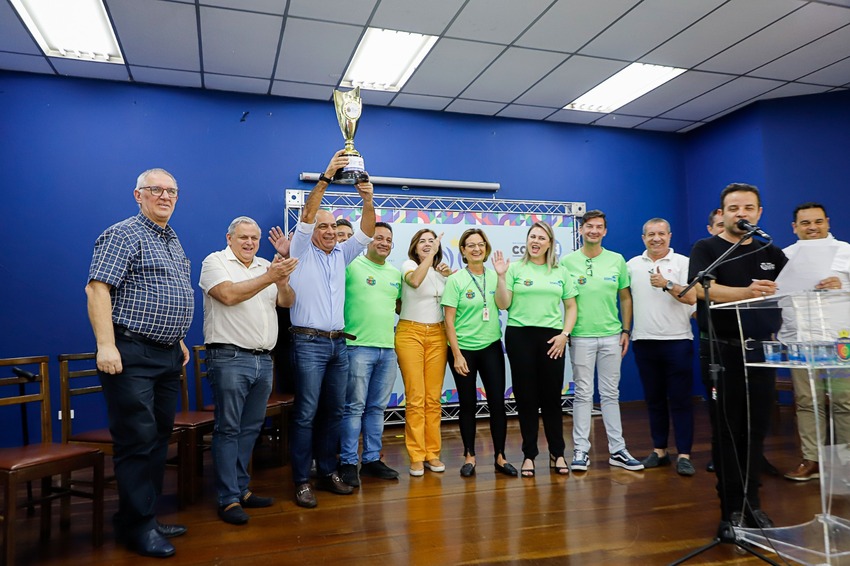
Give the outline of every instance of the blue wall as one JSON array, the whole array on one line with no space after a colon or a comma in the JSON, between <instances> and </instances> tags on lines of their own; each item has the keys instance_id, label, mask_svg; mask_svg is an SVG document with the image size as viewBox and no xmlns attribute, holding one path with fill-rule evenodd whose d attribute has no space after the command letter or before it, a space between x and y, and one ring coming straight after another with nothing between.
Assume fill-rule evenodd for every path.
<instances>
[{"instance_id":1,"label":"blue wall","mask_svg":"<svg viewBox=\"0 0 850 566\"><path fill-rule=\"evenodd\" d=\"M331 103L0 72L0 169L3 173L3 247L0 254L3 306L0 317L5 338L0 344L0 357L91 351L93 339L86 315L84 288L93 241L105 227L138 211L131 195L137 173L152 166L164 167L176 175L182 194L172 221L192 262L195 282L204 256L225 246L224 233L230 220L241 213L254 217L264 228L282 222L284 188L311 188L296 179L300 171L321 171L342 140ZM676 135L366 106L356 141L371 174L501 182L498 198L584 201L607 212L610 227L605 246L630 257L641 252L640 228L652 216L668 217L673 223L675 249L685 252L704 233L705 217L726 182L751 181L765 189L766 229L785 231L792 204L802 199L808 178L818 180L811 193L829 205L834 224L849 213L837 210L841 201L836 191L847 186L848 95L774 101L746 109L682 137ZM643 398L631 354L623 366L623 400ZM198 291L196 317L187 339L189 345L202 343L201 299ZM827 102L813 110L800 102L817 98ZM260 254L272 255L266 243ZM834 226L837 236L847 232ZM53 364L54 383L59 369Z\"/></svg>"}]
</instances>

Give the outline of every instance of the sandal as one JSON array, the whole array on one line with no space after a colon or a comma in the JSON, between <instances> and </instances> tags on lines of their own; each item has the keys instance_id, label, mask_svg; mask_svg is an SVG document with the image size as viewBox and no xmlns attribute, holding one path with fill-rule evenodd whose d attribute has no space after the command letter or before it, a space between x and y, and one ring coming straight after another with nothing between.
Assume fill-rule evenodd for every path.
<instances>
[{"instance_id":1,"label":"sandal","mask_svg":"<svg viewBox=\"0 0 850 566\"><path fill-rule=\"evenodd\" d=\"M526 457L523 461L522 467L520 471L522 477L527 478L533 478L535 475L534 460ZM526 468L526 462L531 462L531 468Z\"/></svg>"},{"instance_id":2,"label":"sandal","mask_svg":"<svg viewBox=\"0 0 850 566\"><path fill-rule=\"evenodd\" d=\"M563 466L558 466L557 463L558 458L564 459L564 456L555 457L555 456L550 454L550 468L555 470L557 474L562 475L569 475L569 469L567 466L565 460Z\"/></svg>"}]
</instances>

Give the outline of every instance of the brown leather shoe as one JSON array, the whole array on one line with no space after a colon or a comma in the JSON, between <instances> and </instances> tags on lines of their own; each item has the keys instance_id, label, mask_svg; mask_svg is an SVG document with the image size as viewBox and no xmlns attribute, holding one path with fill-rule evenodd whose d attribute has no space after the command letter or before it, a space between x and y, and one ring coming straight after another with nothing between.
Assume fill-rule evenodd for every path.
<instances>
[{"instance_id":1,"label":"brown leather shoe","mask_svg":"<svg viewBox=\"0 0 850 566\"><path fill-rule=\"evenodd\" d=\"M784 477L790 480L797 481L807 481L819 478L819 462L803 459L799 466L794 470L785 474Z\"/></svg>"},{"instance_id":2,"label":"brown leather shoe","mask_svg":"<svg viewBox=\"0 0 850 566\"><path fill-rule=\"evenodd\" d=\"M295 492L296 505L307 508L313 508L317 506L317 502L311 486L309 483L304 483L297 486Z\"/></svg>"},{"instance_id":3,"label":"brown leather shoe","mask_svg":"<svg viewBox=\"0 0 850 566\"><path fill-rule=\"evenodd\" d=\"M335 471L329 475L318 479L316 482L316 489L327 491L339 495L348 495L353 493L353 488L342 481L342 480Z\"/></svg>"}]
</instances>

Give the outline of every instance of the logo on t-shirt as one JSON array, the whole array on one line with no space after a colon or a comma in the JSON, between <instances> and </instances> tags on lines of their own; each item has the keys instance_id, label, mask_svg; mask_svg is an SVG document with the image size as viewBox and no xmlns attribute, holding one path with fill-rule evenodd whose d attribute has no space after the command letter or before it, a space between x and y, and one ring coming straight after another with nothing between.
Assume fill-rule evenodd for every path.
<instances>
[{"instance_id":1,"label":"logo on t-shirt","mask_svg":"<svg viewBox=\"0 0 850 566\"><path fill-rule=\"evenodd\" d=\"M775 269L775 264L771 262L763 262L760 264L760 268L765 271L774 271Z\"/></svg>"},{"instance_id":2,"label":"logo on t-shirt","mask_svg":"<svg viewBox=\"0 0 850 566\"><path fill-rule=\"evenodd\" d=\"M369 276L366 278L366 281L367 285L372 286L374 286L376 283L375 277Z\"/></svg>"},{"instance_id":3,"label":"logo on t-shirt","mask_svg":"<svg viewBox=\"0 0 850 566\"><path fill-rule=\"evenodd\" d=\"M471 300L475 298L475 293L473 290L469 289L468 288L465 295L467 299Z\"/></svg>"},{"instance_id":4,"label":"logo on t-shirt","mask_svg":"<svg viewBox=\"0 0 850 566\"><path fill-rule=\"evenodd\" d=\"M531 280L527 279L523 281L523 285L529 287L533 285L535 283Z\"/></svg>"},{"instance_id":5,"label":"logo on t-shirt","mask_svg":"<svg viewBox=\"0 0 850 566\"><path fill-rule=\"evenodd\" d=\"M584 276L579 276L576 281L578 285L585 285L587 282L587 278Z\"/></svg>"},{"instance_id":6,"label":"logo on t-shirt","mask_svg":"<svg viewBox=\"0 0 850 566\"><path fill-rule=\"evenodd\" d=\"M555 281L550 281L549 283L553 285L556 285L560 287L563 287L564 284L562 280L557 280Z\"/></svg>"}]
</instances>

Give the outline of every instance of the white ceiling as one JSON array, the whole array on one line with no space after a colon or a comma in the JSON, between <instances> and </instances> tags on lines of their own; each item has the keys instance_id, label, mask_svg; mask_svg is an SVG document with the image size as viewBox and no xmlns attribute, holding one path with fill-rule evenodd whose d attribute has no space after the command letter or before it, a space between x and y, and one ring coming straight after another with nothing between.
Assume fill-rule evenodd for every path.
<instances>
[{"instance_id":1,"label":"white ceiling","mask_svg":"<svg viewBox=\"0 0 850 566\"><path fill-rule=\"evenodd\" d=\"M323 100L330 101L367 25L440 36L437 44L399 93L362 92L366 104L661 131L688 131L756 100L818 93L850 87L850 0L195 0L104 0L126 60L125 66L45 58L7 0L0 0L0 69ZM609 115L562 110L565 105L632 62L679 66L689 69L679 77Z\"/></svg>"}]
</instances>

